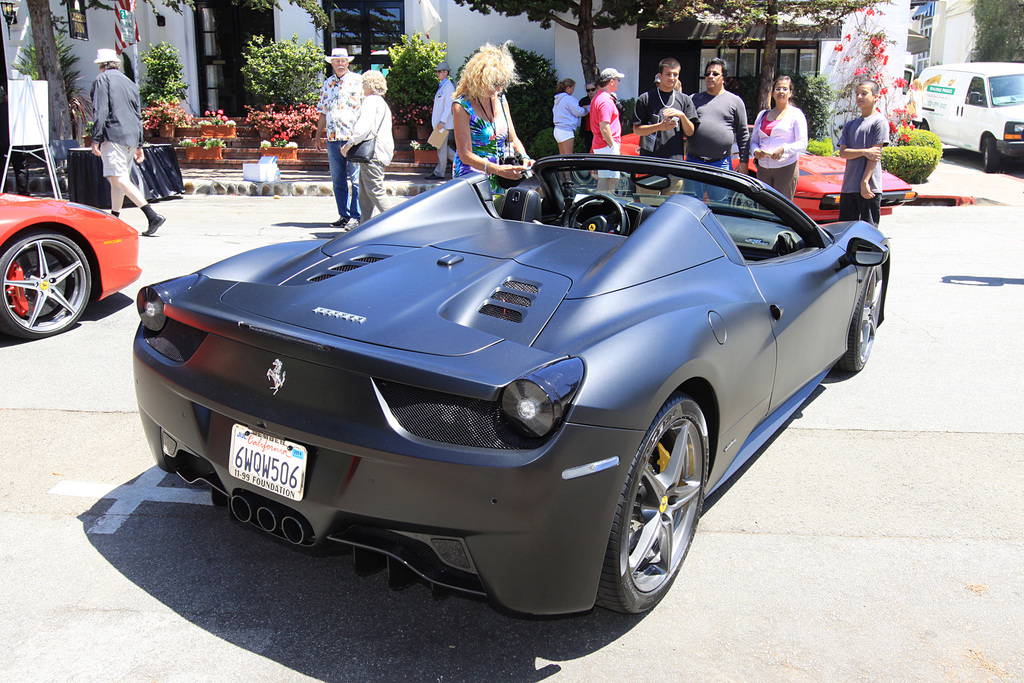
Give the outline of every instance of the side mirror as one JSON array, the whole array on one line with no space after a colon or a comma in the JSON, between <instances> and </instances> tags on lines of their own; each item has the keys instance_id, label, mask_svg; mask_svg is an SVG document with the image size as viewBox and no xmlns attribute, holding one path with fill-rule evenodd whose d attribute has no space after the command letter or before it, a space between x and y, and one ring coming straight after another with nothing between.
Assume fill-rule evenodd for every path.
<instances>
[{"instance_id":1,"label":"side mirror","mask_svg":"<svg viewBox=\"0 0 1024 683\"><path fill-rule=\"evenodd\" d=\"M879 245L865 239L854 237L849 242L846 253L846 259L849 263L860 266L868 267L882 265L887 260L889 251L887 247Z\"/></svg>"}]
</instances>

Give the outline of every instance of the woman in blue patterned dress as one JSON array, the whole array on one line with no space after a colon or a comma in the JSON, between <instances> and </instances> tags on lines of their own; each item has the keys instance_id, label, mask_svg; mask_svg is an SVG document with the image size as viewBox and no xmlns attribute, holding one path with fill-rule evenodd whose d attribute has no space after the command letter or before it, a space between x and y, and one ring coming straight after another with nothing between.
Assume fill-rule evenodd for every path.
<instances>
[{"instance_id":1,"label":"woman in blue patterned dress","mask_svg":"<svg viewBox=\"0 0 1024 683\"><path fill-rule=\"evenodd\" d=\"M515 132L504 89L516 81L514 61L506 45L498 46L486 43L465 65L454 96L454 128L457 151L454 161L454 178L480 172L489 175L492 192L498 196L505 191L497 183L495 175L512 181L521 180L527 170L533 163ZM523 157L524 163L519 165L499 163L502 157L518 153Z\"/></svg>"}]
</instances>

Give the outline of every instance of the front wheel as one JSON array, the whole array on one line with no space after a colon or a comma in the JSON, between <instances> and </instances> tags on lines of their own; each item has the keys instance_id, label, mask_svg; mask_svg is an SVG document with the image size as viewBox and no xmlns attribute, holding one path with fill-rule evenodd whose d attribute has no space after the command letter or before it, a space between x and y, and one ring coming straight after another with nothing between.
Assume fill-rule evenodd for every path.
<instances>
[{"instance_id":1,"label":"front wheel","mask_svg":"<svg viewBox=\"0 0 1024 683\"><path fill-rule=\"evenodd\" d=\"M610 610L626 613L640 613L653 607L665 596L677 575L693 539L703 504L709 454L706 421L697 403L687 395L678 393L672 395L656 416L633 460L614 518L598 593L598 604Z\"/></svg>"},{"instance_id":2,"label":"front wheel","mask_svg":"<svg viewBox=\"0 0 1024 683\"><path fill-rule=\"evenodd\" d=\"M89 263L81 249L72 241L63 235L49 231L30 234L10 245L0 257L0 272L3 276L3 305L0 309L0 331L19 337L34 339L51 336L67 330L80 318L90 298L91 282Z\"/></svg>"},{"instance_id":3,"label":"front wheel","mask_svg":"<svg viewBox=\"0 0 1024 683\"><path fill-rule=\"evenodd\" d=\"M881 310L884 279L882 268L877 266L870 269L861 290L848 332L848 344L846 353L839 362L839 366L843 371L858 372L865 366L872 351L878 320Z\"/></svg>"},{"instance_id":4,"label":"front wheel","mask_svg":"<svg viewBox=\"0 0 1024 683\"><path fill-rule=\"evenodd\" d=\"M1001 162L998 151L996 141L994 138L987 136L982 140L983 166L984 173L995 173L1000 170Z\"/></svg>"}]
</instances>

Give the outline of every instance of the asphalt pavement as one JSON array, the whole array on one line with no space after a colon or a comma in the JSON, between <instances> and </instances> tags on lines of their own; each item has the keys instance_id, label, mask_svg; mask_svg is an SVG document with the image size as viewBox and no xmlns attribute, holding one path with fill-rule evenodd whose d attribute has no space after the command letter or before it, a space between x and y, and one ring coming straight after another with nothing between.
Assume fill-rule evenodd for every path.
<instances>
[{"instance_id":1,"label":"asphalt pavement","mask_svg":"<svg viewBox=\"0 0 1024 683\"><path fill-rule=\"evenodd\" d=\"M0 395L0 643L1 681L604 681L656 679L687 681L1024 681L1024 539L1020 485L1024 478L1024 373L1018 334L1024 327L1024 221L1017 206L900 207L882 221L894 254L887 314L867 368L854 377L831 373L789 424L705 511L689 556L668 598L648 614L630 618L601 610L559 619L521 619L459 595L435 596L420 584L392 591L383 574L358 575L347 556L313 557L230 520L202 491L154 469L135 408L130 345L138 320L132 301L138 288L263 244L339 234L327 225L336 215L333 197L188 196L159 205L169 220L155 237L141 239L142 281L91 308L76 328L56 338L27 343L0 337L4 390ZM1020 178L971 175L958 186L1024 188ZM126 210L123 216L137 228L145 225L140 211Z\"/></svg>"}]
</instances>

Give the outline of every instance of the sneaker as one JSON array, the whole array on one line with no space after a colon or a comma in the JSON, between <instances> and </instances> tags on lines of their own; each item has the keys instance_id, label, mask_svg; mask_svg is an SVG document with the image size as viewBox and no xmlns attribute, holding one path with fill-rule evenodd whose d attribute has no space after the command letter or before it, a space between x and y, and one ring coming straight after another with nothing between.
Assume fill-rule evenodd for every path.
<instances>
[{"instance_id":1,"label":"sneaker","mask_svg":"<svg viewBox=\"0 0 1024 683\"><path fill-rule=\"evenodd\" d=\"M445 176L436 174L437 173L432 173L426 176L425 175L425 179L432 180L444 180Z\"/></svg>"},{"instance_id":2,"label":"sneaker","mask_svg":"<svg viewBox=\"0 0 1024 683\"><path fill-rule=\"evenodd\" d=\"M351 219L347 217L339 217L339 219L329 224L332 227L344 228L348 224Z\"/></svg>"},{"instance_id":3,"label":"sneaker","mask_svg":"<svg viewBox=\"0 0 1024 683\"><path fill-rule=\"evenodd\" d=\"M161 226L166 222L166 218L161 215L157 215L149 221L147 230L142 233L143 236L151 236L155 234L159 228Z\"/></svg>"}]
</instances>

